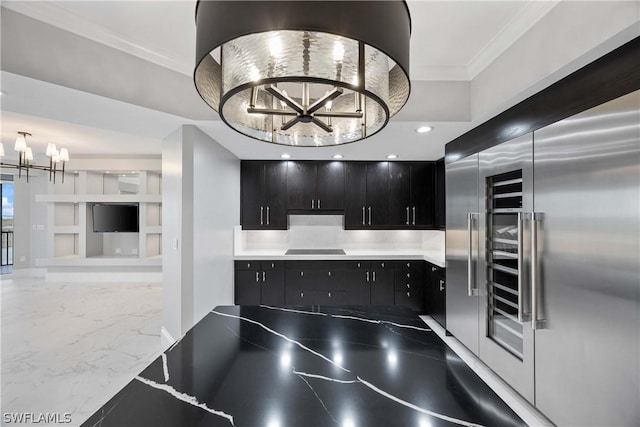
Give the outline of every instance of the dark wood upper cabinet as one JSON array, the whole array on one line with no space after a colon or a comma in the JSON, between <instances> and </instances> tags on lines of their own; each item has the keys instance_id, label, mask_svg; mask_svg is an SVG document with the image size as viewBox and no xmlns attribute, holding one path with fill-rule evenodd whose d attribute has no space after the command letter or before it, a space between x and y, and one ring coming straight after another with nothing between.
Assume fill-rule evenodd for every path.
<instances>
[{"instance_id":1,"label":"dark wood upper cabinet","mask_svg":"<svg viewBox=\"0 0 640 427\"><path fill-rule=\"evenodd\" d=\"M287 179L288 209L294 211L344 211L344 164L340 162L289 161Z\"/></svg>"},{"instance_id":2,"label":"dark wood upper cabinet","mask_svg":"<svg viewBox=\"0 0 640 427\"><path fill-rule=\"evenodd\" d=\"M410 217L410 225L418 228L431 227L434 225L434 212L435 208L434 187L434 180L435 164L432 162L411 163L411 194Z\"/></svg>"},{"instance_id":3,"label":"dark wood upper cabinet","mask_svg":"<svg viewBox=\"0 0 640 427\"><path fill-rule=\"evenodd\" d=\"M242 161L241 166L241 224L243 229L287 229L287 201L286 197L287 169L286 162L270 161Z\"/></svg>"},{"instance_id":4,"label":"dark wood upper cabinet","mask_svg":"<svg viewBox=\"0 0 640 427\"><path fill-rule=\"evenodd\" d=\"M346 164L345 195L346 202L345 215L345 228L375 228L386 227L388 220L388 162L351 162Z\"/></svg>"},{"instance_id":5,"label":"dark wood upper cabinet","mask_svg":"<svg viewBox=\"0 0 640 427\"><path fill-rule=\"evenodd\" d=\"M367 176L367 164L359 162L351 162L346 164L345 176L345 228L349 229L358 228L363 228L367 227L366 204Z\"/></svg>"},{"instance_id":6,"label":"dark wood upper cabinet","mask_svg":"<svg viewBox=\"0 0 640 427\"><path fill-rule=\"evenodd\" d=\"M411 225L411 164L402 162L389 162L389 192L388 215L388 222L389 226L407 227Z\"/></svg>"},{"instance_id":7,"label":"dark wood upper cabinet","mask_svg":"<svg viewBox=\"0 0 640 427\"><path fill-rule=\"evenodd\" d=\"M284 229L288 227L287 215L291 213L344 213L345 229L424 229L444 227L444 162L387 162L293 161L241 161L241 222L243 229Z\"/></svg>"},{"instance_id":8,"label":"dark wood upper cabinet","mask_svg":"<svg viewBox=\"0 0 640 427\"><path fill-rule=\"evenodd\" d=\"M345 168L344 162L338 161L332 161L330 162L321 162L317 163L316 176L316 197L318 201L317 208L322 210L337 211L344 211Z\"/></svg>"},{"instance_id":9,"label":"dark wood upper cabinet","mask_svg":"<svg viewBox=\"0 0 640 427\"><path fill-rule=\"evenodd\" d=\"M434 162L389 162L389 218L388 225L392 227L409 228L427 228L433 226L434 218Z\"/></svg>"}]
</instances>

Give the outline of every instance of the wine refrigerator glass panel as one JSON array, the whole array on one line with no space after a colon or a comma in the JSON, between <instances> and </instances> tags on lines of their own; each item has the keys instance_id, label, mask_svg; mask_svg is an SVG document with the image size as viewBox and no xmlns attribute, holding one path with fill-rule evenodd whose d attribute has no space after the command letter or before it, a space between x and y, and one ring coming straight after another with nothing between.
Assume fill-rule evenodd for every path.
<instances>
[{"instance_id":1,"label":"wine refrigerator glass panel","mask_svg":"<svg viewBox=\"0 0 640 427\"><path fill-rule=\"evenodd\" d=\"M523 322L525 321L523 311L523 293L522 284L524 264L522 224L523 220L522 205L523 201L522 170L515 170L486 178L486 211L487 229L486 242L488 317L488 334L491 339L518 358L523 359Z\"/></svg>"}]
</instances>

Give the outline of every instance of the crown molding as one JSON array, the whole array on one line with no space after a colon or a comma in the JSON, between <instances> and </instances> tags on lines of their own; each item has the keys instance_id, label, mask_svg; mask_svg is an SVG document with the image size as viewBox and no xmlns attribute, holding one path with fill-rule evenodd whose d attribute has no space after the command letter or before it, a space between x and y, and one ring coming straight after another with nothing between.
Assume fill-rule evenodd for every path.
<instances>
[{"instance_id":1,"label":"crown molding","mask_svg":"<svg viewBox=\"0 0 640 427\"><path fill-rule=\"evenodd\" d=\"M531 1L526 4L521 11L514 16L474 57L467 65L468 79L472 80L494 61L516 41L528 31L561 1L559 0Z\"/></svg>"},{"instance_id":2,"label":"crown molding","mask_svg":"<svg viewBox=\"0 0 640 427\"><path fill-rule=\"evenodd\" d=\"M185 75L192 76L191 61L185 61L135 43L125 39L119 35L101 26L83 19L77 15L51 3L45 2L15 1L2 2L2 7L37 20L126 53Z\"/></svg>"}]
</instances>

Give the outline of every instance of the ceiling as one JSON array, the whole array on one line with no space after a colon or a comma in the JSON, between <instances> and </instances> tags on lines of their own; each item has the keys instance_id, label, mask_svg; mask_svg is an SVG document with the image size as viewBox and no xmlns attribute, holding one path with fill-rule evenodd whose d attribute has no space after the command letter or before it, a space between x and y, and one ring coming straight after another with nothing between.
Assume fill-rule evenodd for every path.
<instances>
[{"instance_id":1,"label":"ceiling","mask_svg":"<svg viewBox=\"0 0 640 427\"><path fill-rule=\"evenodd\" d=\"M336 148L289 148L255 141L235 133L222 123L216 113L210 110L198 99L191 79L195 47L194 1L2 1L3 28L14 21L29 24L29 34L48 34L46 41L38 40L39 45L50 43L56 66L50 68L39 66L37 72L21 72L28 67L5 60L5 51L11 50L11 42L3 33L2 96L1 137L6 149L14 142L17 130L32 132L34 152L50 141L68 144L72 155L161 154L161 140L183 124L195 124L240 158L278 158L284 151L296 158L323 159L339 152L347 159L378 160L391 153L398 154L400 159L436 159L444 155L444 144L477 125L469 107L473 81L495 60L557 5L557 1L408 1L412 17L411 62L412 95L408 104L381 133L371 138ZM114 75L99 76L100 67L91 70L95 81L88 81L86 76L61 76L65 64L80 75L88 65L74 59L69 40L78 52L85 48L102 56L104 70L108 70L111 55L128 55L122 61L134 58L154 66L145 68L146 75L133 76L121 85L102 84ZM140 85L153 78L149 70L173 78L171 85L153 88L154 93L135 93L135 87L126 86L132 82ZM161 94L174 86L190 94L189 101L179 102ZM420 136L414 130L423 123L435 127L432 132ZM90 62L100 62L101 58L93 57Z\"/></svg>"}]
</instances>

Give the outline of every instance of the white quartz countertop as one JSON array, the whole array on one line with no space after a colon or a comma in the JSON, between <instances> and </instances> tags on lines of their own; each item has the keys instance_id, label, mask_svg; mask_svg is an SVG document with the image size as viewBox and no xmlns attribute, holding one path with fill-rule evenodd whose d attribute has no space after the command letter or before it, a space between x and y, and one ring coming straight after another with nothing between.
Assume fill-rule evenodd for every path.
<instances>
[{"instance_id":1,"label":"white quartz countertop","mask_svg":"<svg viewBox=\"0 0 640 427\"><path fill-rule=\"evenodd\" d=\"M445 268L445 255L444 251L436 250L410 249L386 249L374 250L352 249L344 249L345 255L285 255L286 249L279 250L245 250L235 251L234 260L342 260L424 260L442 268Z\"/></svg>"}]
</instances>

